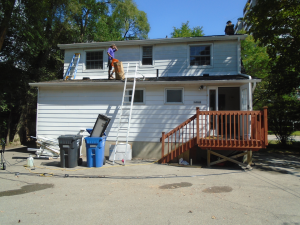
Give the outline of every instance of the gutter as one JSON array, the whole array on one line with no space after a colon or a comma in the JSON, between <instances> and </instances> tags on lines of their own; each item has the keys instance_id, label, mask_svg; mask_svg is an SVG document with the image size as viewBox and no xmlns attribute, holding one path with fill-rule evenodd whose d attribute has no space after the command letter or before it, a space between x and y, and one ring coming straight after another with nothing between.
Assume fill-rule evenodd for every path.
<instances>
[{"instance_id":1,"label":"gutter","mask_svg":"<svg viewBox=\"0 0 300 225\"><path fill-rule=\"evenodd\" d=\"M209 84L213 85L216 83L229 84L227 83L234 84L239 83L239 84L243 83L245 84L249 83L249 80L207 80L187 81L144 81L140 82L137 80L138 84L141 85L155 85L153 84L160 85L166 85L164 84L170 85L168 84L174 85L181 84L179 85L188 84L204 84L208 85ZM63 87L70 86L68 87L81 86L124 86L124 82L50 82L48 83L30 83L28 84L32 87Z\"/></svg>"}]
</instances>

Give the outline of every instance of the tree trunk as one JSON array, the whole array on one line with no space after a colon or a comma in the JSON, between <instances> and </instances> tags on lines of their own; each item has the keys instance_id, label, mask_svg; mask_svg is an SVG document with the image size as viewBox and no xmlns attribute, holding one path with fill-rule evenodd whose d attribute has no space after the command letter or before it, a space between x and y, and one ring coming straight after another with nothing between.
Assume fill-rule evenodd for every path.
<instances>
[{"instance_id":1,"label":"tree trunk","mask_svg":"<svg viewBox=\"0 0 300 225\"><path fill-rule=\"evenodd\" d=\"M10 142L10 131L11 129L10 128L12 116L12 111L10 111L8 121L8 127L6 141L6 146L8 146Z\"/></svg>"},{"instance_id":2,"label":"tree trunk","mask_svg":"<svg viewBox=\"0 0 300 225\"><path fill-rule=\"evenodd\" d=\"M25 111L23 107L22 106L22 110L19 121L17 125L16 131L12 142L15 145L20 145L23 141L24 133L24 129L26 114L26 109Z\"/></svg>"}]
</instances>

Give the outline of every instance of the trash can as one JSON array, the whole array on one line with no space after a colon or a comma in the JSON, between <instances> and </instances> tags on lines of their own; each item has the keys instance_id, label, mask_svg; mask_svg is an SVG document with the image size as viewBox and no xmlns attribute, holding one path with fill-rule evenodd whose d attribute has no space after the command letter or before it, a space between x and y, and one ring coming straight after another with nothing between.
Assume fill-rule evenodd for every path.
<instances>
[{"instance_id":1,"label":"trash can","mask_svg":"<svg viewBox=\"0 0 300 225\"><path fill-rule=\"evenodd\" d=\"M104 165L105 165L106 160L104 154L105 147L106 137L104 134L102 137L85 137L86 147L87 167L101 167Z\"/></svg>"},{"instance_id":2,"label":"trash can","mask_svg":"<svg viewBox=\"0 0 300 225\"><path fill-rule=\"evenodd\" d=\"M60 157L61 167L64 168L73 168L81 164L82 160L78 157L80 157L80 149L82 137L82 135L62 135L58 137L58 139L60 150Z\"/></svg>"}]
</instances>

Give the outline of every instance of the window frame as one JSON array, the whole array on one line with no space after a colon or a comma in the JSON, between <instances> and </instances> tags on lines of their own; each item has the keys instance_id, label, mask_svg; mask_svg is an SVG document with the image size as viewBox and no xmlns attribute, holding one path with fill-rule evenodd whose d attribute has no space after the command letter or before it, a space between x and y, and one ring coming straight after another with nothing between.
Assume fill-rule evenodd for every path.
<instances>
[{"instance_id":1,"label":"window frame","mask_svg":"<svg viewBox=\"0 0 300 225\"><path fill-rule=\"evenodd\" d=\"M188 68L213 68L213 51L214 53L213 43L203 43L199 44L189 44L188 47L187 59L188 61ZM191 61L190 63L190 58L191 56L190 57L191 52L190 49L191 47L195 47L198 46L210 46L210 65L190 65Z\"/></svg>"},{"instance_id":2,"label":"window frame","mask_svg":"<svg viewBox=\"0 0 300 225\"><path fill-rule=\"evenodd\" d=\"M165 87L164 94L164 104L173 105L183 105L184 103L184 88L182 87L167 87L166 89ZM182 95L182 102L167 102L167 91L169 90L181 90L182 92L181 97Z\"/></svg>"},{"instance_id":3,"label":"window frame","mask_svg":"<svg viewBox=\"0 0 300 225\"><path fill-rule=\"evenodd\" d=\"M145 97L145 89L143 88L136 88L135 91L143 91L143 102L133 102L134 105L142 105L146 104ZM134 89L127 89L125 93L125 95L129 95L129 91L131 91Z\"/></svg>"},{"instance_id":4,"label":"window frame","mask_svg":"<svg viewBox=\"0 0 300 225\"><path fill-rule=\"evenodd\" d=\"M154 47L156 46L152 45L142 45L144 46L140 46L140 67L146 67L153 68L154 66ZM143 47L152 47L152 65L143 65Z\"/></svg>"},{"instance_id":5,"label":"window frame","mask_svg":"<svg viewBox=\"0 0 300 225\"><path fill-rule=\"evenodd\" d=\"M100 71L104 71L105 69L105 57L104 55L105 49L93 49L89 50L86 50L84 51L85 55L84 53L84 58L82 59L83 63L83 72L87 72ZM102 50L102 56L103 58L102 63L102 67L104 68L100 69L87 69L87 53L90 52L101 52Z\"/></svg>"}]
</instances>

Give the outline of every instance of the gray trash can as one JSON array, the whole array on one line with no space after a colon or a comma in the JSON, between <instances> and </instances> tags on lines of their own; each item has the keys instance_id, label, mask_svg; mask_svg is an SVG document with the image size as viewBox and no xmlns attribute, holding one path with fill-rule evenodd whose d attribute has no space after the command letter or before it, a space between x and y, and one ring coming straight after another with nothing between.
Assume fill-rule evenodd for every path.
<instances>
[{"instance_id":1,"label":"gray trash can","mask_svg":"<svg viewBox=\"0 0 300 225\"><path fill-rule=\"evenodd\" d=\"M80 157L80 149L82 137L82 135L62 135L58 137L58 139L60 150L60 157L61 167L64 168L73 168L79 165L81 165L82 161Z\"/></svg>"}]
</instances>

